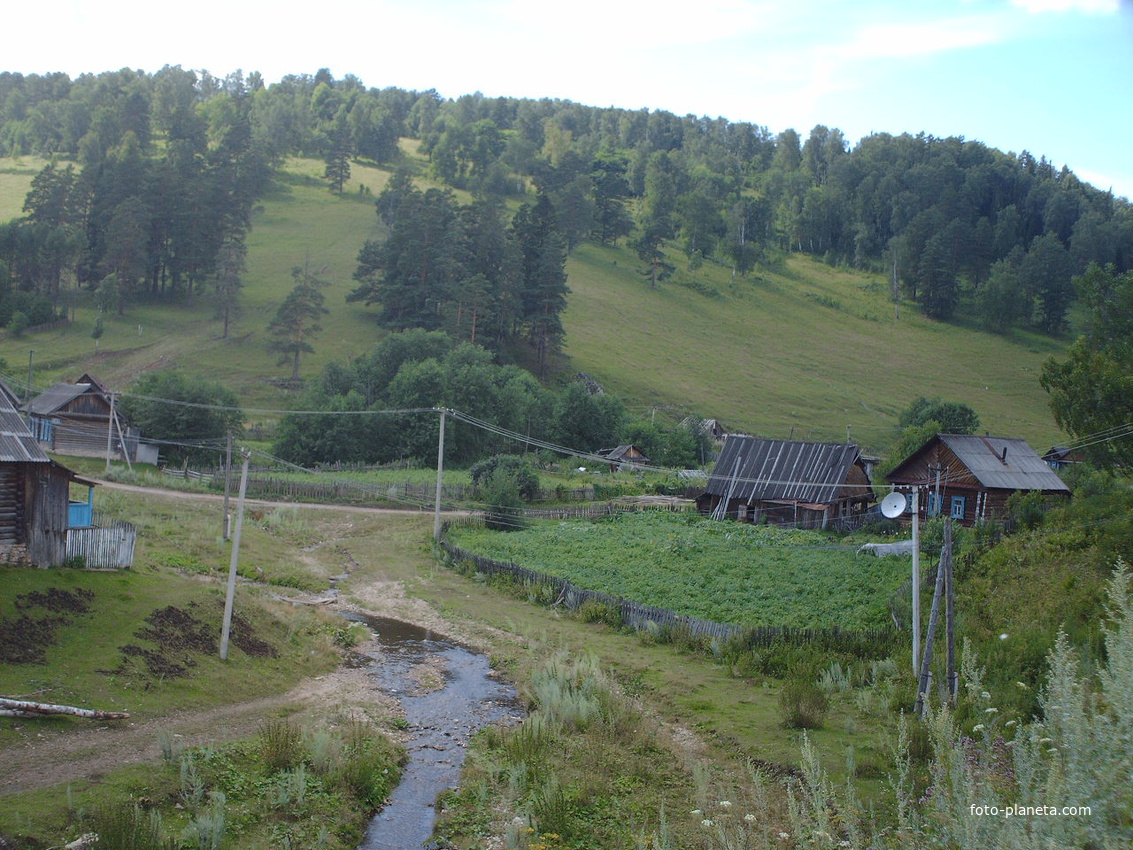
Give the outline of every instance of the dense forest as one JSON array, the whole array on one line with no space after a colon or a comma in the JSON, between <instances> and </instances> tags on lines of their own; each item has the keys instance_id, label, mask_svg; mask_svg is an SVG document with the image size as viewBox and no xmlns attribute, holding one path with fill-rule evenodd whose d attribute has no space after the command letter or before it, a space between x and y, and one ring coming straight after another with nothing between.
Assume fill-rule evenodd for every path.
<instances>
[{"instance_id":1,"label":"dense forest","mask_svg":"<svg viewBox=\"0 0 1133 850\"><path fill-rule=\"evenodd\" d=\"M62 313L76 290L93 291L103 309L123 313L132 299L208 295L226 312L239 296L244 241L255 201L285 156L322 158L331 190L341 191L353 160L399 167L401 138L416 139L429 159L433 180L474 198L463 205L451 191L417 188L404 173L376 201L390 238L361 246L354 299L379 305L379 321L392 328L442 329L489 347L523 339L544 357L562 340L559 313L566 301L565 254L582 241L626 242L640 259L644 285L657 286L679 262L724 264L740 276L781 252L805 252L831 262L886 274L896 297L912 299L933 319L977 322L996 332L1020 325L1055 335L1066 330L1075 294L1072 279L1094 262L1122 273L1133 267L1133 208L1031 153L1005 153L960 137L875 134L852 146L838 129L817 125L807 133L660 111L595 108L563 100L440 96L437 92L368 88L353 75L337 80L326 70L267 83L256 73L219 76L167 66L154 74L128 70L79 76L0 74L0 154L37 154L51 161L35 179L21 218L0 225L0 323L38 324Z\"/></svg>"}]
</instances>

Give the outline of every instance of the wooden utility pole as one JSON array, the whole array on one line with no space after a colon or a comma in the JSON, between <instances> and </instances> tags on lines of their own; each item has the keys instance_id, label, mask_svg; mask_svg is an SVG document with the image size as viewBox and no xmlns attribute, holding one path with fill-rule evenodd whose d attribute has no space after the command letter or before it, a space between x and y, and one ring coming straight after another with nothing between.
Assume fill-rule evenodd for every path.
<instances>
[{"instance_id":1,"label":"wooden utility pole","mask_svg":"<svg viewBox=\"0 0 1133 850\"><path fill-rule=\"evenodd\" d=\"M106 463L105 470L107 474L111 471L111 456L114 418L114 412L115 398L113 393L109 393L110 409L108 419L108 425L106 451Z\"/></svg>"},{"instance_id":2,"label":"wooden utility pole","mask_svg":"<svg viewBox=\"0 0 1133 850\"><path fill-rule=\"evenodd\" d=\"M234 603L234 598L239 557L239 550L244 512L244 507L250 451L242 450L242 470L237 505L237 516L230 561L226 598L223 618L219 657L223 660L227 659Z\"/></svg>"},{"instance_id":3,"label":"wooden utility pole","mask_svg":"<svg viewBox=\"0 0 1133 850\"><path fill-rule=\"evenodd\" d=\"M434 524L434 540L440 540L441 534L441 504L443 480L443 460L445 435L446 409L442 408L440 412L439 438L438 445L436 490L435 495Z\"/></svg>"},{"instance_id":4,"label":"wooden utility pole","mask_svg":"<svg viewBox=\"0 0 1133 850\"><path fill-rule=\"evenodd\" d=\"M944 524L944 541L937 570L933 600L925 643L924 656L921 665L915 711L922 719L927 711L927 699L931 678L931 666L935 628L939 613L946 572L949 568L952 555L951 521L949 517Z\"/></svg>"},{"instance_id":5,"label":"wooden utility pole","mask_svg":"<svg viewBox=\"0 0 1133 850\"><path fill-rule=\"evenodd\" d=\"M945 522L945 540L948 551L945 576L946 616L946 654L947 680L950 704L954 706L958 692L958 676L955 663L955 600L953 562L951 539L951 518Z\"/></svg>"},{"instance_id":6,"label":"wooden utility pole","mask_svg":"<svg viewBox=\"0 0 1133 850\"><path fill-rule=\"evenodd\" d=\"M912 529L913 548L912 555L912 666L914 675L918 674L918 661L920 653L920 638L921 634L920 611L920 563L919 540L919 488L913 486L911 497Z\"/></svg>"}]
</instances>

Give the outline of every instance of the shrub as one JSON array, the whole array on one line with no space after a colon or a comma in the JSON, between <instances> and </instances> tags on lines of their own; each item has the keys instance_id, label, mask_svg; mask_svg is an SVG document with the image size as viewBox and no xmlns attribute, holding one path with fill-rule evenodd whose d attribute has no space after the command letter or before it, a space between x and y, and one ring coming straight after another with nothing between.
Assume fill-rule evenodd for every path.
<instances>
[{"instance_id":1,"label":"shrub","mask_svg":"<svg viewBox=\"0 0 1133 850\"><path fill-rule=\"evenodd\" d=\"M779 695L779 705L784 725L790 728L801 729L810 729L821 728L825 719L828 703L826 696L811 680L791 679L784 684Z\"/></svg>"},{"instance_id":2,"label":"shrub","mask_svg":"<svg viewBox=\"0 0 1133 850\"><path fill-rule=\"evenodd\" d=\"M270 720L261 727L259 736L261 757L265 765L272 770L287 770L293 768L303 760L305 754L302 742L301 730L294 724L287 720Z\"/></svg>"}]
</instances>

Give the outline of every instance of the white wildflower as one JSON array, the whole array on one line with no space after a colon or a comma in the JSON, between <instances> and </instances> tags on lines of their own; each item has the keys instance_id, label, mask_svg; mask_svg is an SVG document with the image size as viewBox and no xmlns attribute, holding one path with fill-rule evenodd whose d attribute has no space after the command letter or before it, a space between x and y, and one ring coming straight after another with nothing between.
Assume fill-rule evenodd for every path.
<instances>
[{"instance_id":1,"label":"white wildflower","mask_svg":"<svg viewBox=\"0 0 1133 850\"><path fill-rule=\"evenodd\" d=\"M747 822L755 822L757 819L756 815L749 813L744 816L744 820Z\"/></svg>"},{"instance_id":2,"label":"white wildflower","mask_svg":"<svg viewBox=\"0 0 1133 850\"><path fill-rule=\"evenodd\" d=\"M701 821L701 825L707 828L714 826L714 822L710 819L706 818Z\"/></svg>"},{"instance_id":3,"label":"white wildflower","mask_svg":"<svg viewBox=\"0 0 1133 850\"><path fill-rule=\"evenodd\" d=\"M722 808L728 808L732 805L730 801L724 800L717 804Z\"/></svg>"},{"instance_id":4,"label":"white wildflower","mask_svg":"<svg viewBox=\"0 0 1133 850\"><path fill-rule=\"evenodd\" d=\"M982 732L985 728L985 724L976 724L973 728L972 732Z\"/></svg>"}]
</instances>

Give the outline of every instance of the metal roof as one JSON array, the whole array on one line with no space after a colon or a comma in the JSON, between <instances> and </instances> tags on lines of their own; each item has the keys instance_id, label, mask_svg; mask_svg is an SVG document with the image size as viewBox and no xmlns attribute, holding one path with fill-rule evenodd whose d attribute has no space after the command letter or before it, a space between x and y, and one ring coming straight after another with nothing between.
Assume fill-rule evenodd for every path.
<instances>
[{"instance_id":1,"label":"metal roof","mask_svg":"<svg viewBox=\"0 0 1133 850\"><path fill-rule=\"evenodd\" d=\"M48 463L49 459L34 437L16 408L15 401L16 397L8 387L0 382L0 449L0 462L25 462Z\"/></svg>"},{"instance_id":2,"label":"metal roof","mask_svg":"<svg viewBox=\"0 0 1133 850\"><path fill-rule=\"evenodd\" d=\"M24 407L29 413L37 415L48 415L57 411L79 396L89 391L93 386L87 383L73 384L62 382L53 385L27 403Z\"/></svg>"},{"instance_id":3,"label":"metal roof","mask_svg":"<svg viewBox=\"0 0 1133 850\"><path fill-rule=\"evenodd\" d=\"M1023 439L972 435L958 435L940 434L939 438L971 472L984 487L1001 489L1069 492L1069 488L1044 460Z\"/></svg>"},{"instance_id":4,"label":"metal roof","mask_svg":"<svg viewBox=\"0 0 1133 850\"><path fill-rule=\"evenodd\" d=\"M769 439L733 435L727 438L706 488L707 493L724 497L729 496L748 503L773 500L826 504L837 501L852 466L861 455L857 445L842 443L818 443Z\"/></svg>"}]
</instances>

